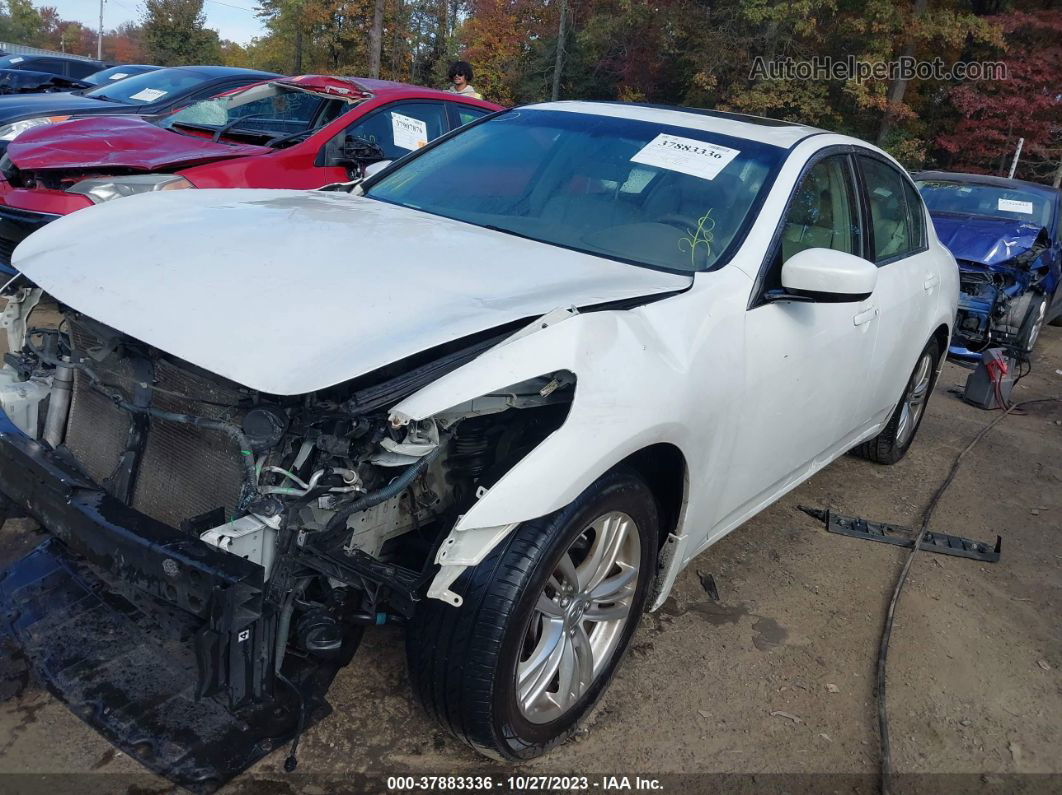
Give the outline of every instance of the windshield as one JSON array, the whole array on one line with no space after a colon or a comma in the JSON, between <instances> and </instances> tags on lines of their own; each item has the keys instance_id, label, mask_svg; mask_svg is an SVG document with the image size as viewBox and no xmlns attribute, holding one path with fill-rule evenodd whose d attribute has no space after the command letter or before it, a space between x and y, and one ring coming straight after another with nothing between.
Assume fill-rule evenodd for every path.
<instances>
[{"instance_id":1,"label":"windshield","mask_svg":"<svg viewBox=\"0 0 1062 795\"><path fill-rule=\"evenodd\" d=\"M1046 195L1035 190L980 184L962 181L920 180L916 184L927 206L930 211L962 213L1018 220L1050 228L1052 200Z\"/></svg>"},{"instance_id":2,"label":"windshield","mask_svg":"<svg viewBox=\"0 0 1062 795\"><path fill-rule=\"evenodd\" d=\"M121 80L146 71L154 71L141 66L115 66L94 73L84 78L84 82L97 86Z\"/></svg>"},{"instance_id":3,"label":"windshield","mask_svg":"<svg viewBox=\"0 0 1062 795\"><path fill-rule=\"evenodd\" d=\"M685 272L707 269L726 260L742 241L757 198L765 194L786 151L775 146L686 128L621 118L561 111L520 109L491 118L424 152L368 188L369 197L553 244L640 265Z\"/></svg>"},{"instance_id":4,"label":"windshield","mask_svg":"<svg viewBox=\"0 0 1062 795\"><path fill-rule=\"evenodd\" d=\"M195 88L207 80L194 72L178 69L160 69L106 84L85 92L84 96L131 104L146 104L184 93Z\"/></svg>"},{"instance_id":5,"label":"windshield","mask_svg":"<svg viewBox=\"0 0 1062 795\"><path fill-rule=\"evenodd\" d=\"M27 68L31 66L35 60L34 57L14 54L0 57L0 68Z\"/></svg>"},{"instance_id":6,"label":"windshield","mask_svg":"<svg viewBox=\"0 0 1062 795\"><path fill-rule=\"evenodd\" d=\"M255 85L238 92L195 103L160 120L159 125L174 132L201 130L213 133L223 131L225 135L245 135L291 141L312 132L333 120L353 105L340 99L329 98L279 84Z\"/></svg>"}]
</instances>

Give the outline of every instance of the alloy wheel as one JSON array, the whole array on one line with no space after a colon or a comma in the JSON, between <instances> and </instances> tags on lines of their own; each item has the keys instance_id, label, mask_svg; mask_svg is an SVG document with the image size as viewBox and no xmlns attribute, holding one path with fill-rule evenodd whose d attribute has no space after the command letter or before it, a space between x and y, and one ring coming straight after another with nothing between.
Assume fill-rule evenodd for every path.
<instances>
[{"instance_id":1,"label":"alloy wheel","mask_svg":"<svg viewBox=\"0 0 1062 795\"><path fill-rule=\"evenodd\" d=\"M1037 316L1030 330L1025 349L1027 353L1032 351L1034 347L1045 320L1048 302L1045 298L1040 304L1037 311Z\"/></svg>"},{"instance_id":2,"label":"alloy wheel","mask_svg":"<svg viewBox=\"0 0 1062 795\"><path fill-rule=\"evenodd\" d=\"M902 447L907 444L914 432L924 409L932 379L933 359L929 352L924 352L921 357L909 382L908 388L903 400L900 417L896 433L896 443Z\"/></svg>"},{"instance_id":3,"label":"alloy wheel","mask_svg":"<svg viewBox=\"0 0 1062 795\"><path fill-rule=\"evenodd\" d=\"M515 674L518 707L529 722L540 724L556 720L575 706L600 675L620 645L624 630L631 617L631 608L636 594L641 557L640 528L627 513L613 511L599 517L586 527L563 554L539 596L528 626Z\"/></svg>"}]
</instances>

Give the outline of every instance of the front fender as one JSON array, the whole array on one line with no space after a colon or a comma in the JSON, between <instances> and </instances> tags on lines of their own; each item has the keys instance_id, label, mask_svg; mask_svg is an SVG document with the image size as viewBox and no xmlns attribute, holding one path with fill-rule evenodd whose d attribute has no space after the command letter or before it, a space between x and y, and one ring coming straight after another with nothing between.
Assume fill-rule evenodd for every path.
<instances>
[{"instance_id":1,"label":"front fender","mask_svg":"<svg viewBox=\"0 0 1062 795\"><path fill-rule=\"evenodd\" d=\"M687 416L685 391L675 388L685 377L682 362L639 312L617 310L560 316L555 312L396 405L390 413L395 425L426 419L491 392L553 371L568 370L577 377L573 402L565 422L486 491L458 521L435 559L443 567L427 593L455 605L461 601L448 587L466 567L477 564L520 523L553 512L568 504L607 470L637 451L658 442L669 442L683 450L688 434L676 418Z\"/></svg>"}]
</instances>

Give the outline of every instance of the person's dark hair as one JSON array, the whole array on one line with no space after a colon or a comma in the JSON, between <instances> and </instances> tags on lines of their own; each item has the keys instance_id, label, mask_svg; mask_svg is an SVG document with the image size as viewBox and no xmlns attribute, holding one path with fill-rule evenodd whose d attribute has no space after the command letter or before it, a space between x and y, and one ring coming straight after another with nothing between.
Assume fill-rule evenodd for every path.
<instances>
[{"instance_id":1,"label":"person's dark hair","mask_svg":"<svg viewBox=\"0 0 1062 795\"><path fill-rule=\"evenodd\" d=\"M451 64L448 71L448 77L451 83L456 75L463 75L468 83L472 83L473 79L473 71L471 66L468 62L462 61L456 61Z\"/></svg>"}]
</instances>

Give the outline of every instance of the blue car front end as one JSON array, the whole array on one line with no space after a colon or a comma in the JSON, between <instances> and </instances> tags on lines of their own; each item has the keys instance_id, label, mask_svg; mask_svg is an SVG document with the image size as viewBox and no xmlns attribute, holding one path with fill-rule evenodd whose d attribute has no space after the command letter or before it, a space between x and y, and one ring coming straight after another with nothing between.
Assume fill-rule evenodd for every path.
<instances>
[{"instance_id":1,"label":"blue car front end","mask_svg":"<svg viewBox=\"0 0 1062 795\"><path fill-rule=\"evenodd\" d=\"M960 272L960 300L950 354L958 358L979 359L981 351L991 346L1009 347L1018 344L1029 310L1039 296L1054 297L1061 277L1058 246L1052 242L1044 227L1014 220L959 213L930 211L938 236L956 258Z\"/></svg>"}]
</instances>

